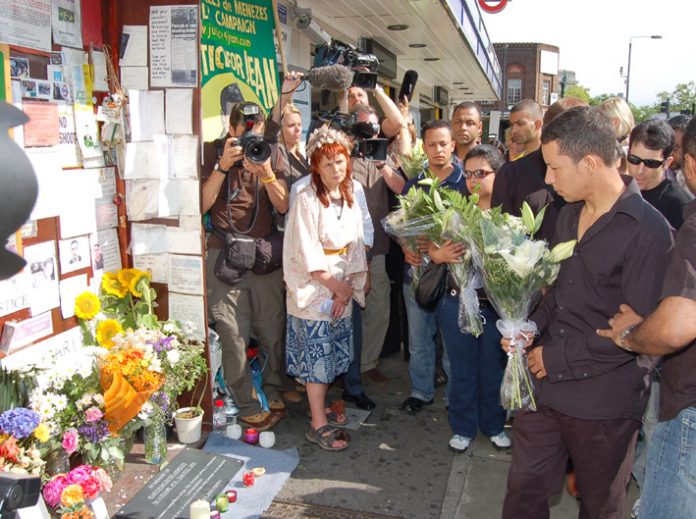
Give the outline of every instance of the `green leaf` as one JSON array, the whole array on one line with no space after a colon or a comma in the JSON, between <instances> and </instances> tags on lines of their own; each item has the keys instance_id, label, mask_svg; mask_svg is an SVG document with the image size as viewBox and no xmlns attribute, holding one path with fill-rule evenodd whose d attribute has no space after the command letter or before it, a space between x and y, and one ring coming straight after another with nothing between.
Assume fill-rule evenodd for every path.
<instances>
[{"instance_id":1,"label":"green leaf","mask_svg":"<svg viewBox=\"0 0 696 519\"><path fill-rule=\"evenodd\" d=\"M546 209L547 209L548 205L545 205L541 210L536 216L534 220L534 230L532 234L536 234L539 230L542 224Z\"/></svg>"},{"instance_id":2,"label":"green leaf","mask_svg":"<svg viewBox=\"0 0 696 519\"><path fill-rule=\"evenodd\" d=\"M441 212L445 210L445 207L439 192L436 189L433 193L433 199L436 209Z\"/></svg>"},{"instance_id":3,"label":"green leaf","mask_svg":"<svg viewBox=\"0 0 696 519\"><path fill-rule=\"evenodd\" d=\"M571 256L575 247L577 240L572 240L563 242L556 245L550 252L549 257L549 261L554 263L558 263L566 259Z\"/></svg>"}]
</instances>

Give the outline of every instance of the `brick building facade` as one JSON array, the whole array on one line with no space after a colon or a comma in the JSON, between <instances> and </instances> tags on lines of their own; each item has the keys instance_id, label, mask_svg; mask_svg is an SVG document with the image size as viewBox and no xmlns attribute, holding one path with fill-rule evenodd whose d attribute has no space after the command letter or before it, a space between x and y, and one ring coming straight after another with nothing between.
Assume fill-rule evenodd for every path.
<instances>
[{"instance_id":1,"label":"brick building facade","mask_svg":"<svg viewBox=\"0 0 696 519\"><path fill-rule=\"evenodd\" d=\"M545 108L554 102L560 91L560 80L558 64L559 47L542 43L494 43L494 47L503 71L503 93L501 101L485 106L490 110L498 110L504 113L509 111L512 106L523 99L534 99Z\"/></svg>"}]
</instances>

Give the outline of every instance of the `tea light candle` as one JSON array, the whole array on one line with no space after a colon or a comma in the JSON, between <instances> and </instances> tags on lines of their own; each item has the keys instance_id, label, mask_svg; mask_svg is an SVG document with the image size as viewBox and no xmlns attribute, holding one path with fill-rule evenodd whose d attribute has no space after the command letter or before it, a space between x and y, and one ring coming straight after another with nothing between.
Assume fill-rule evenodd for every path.
<instances>
[{"instance_id":1,"label":"tea light candle","mask_svg":"<svg viewBox=\"0 0 696 519\"><path fill-rule=\"evenodd\" d=\"M237 491L232 489L226 491L229 503L233 503L237 501Z\"/></svg>"},{"instance_id":2,"label":"tea light candle","mask_svg":"<svg viewBox=\"0 0 696 519\"><path fill-rule=\"evenodd\" d=\"M254 473L251 471L245 471L243 475L243 482L244 486L249 487L254 485L255 479Z\"/></svg>"},{"instance_id":3,"label":"tea light candle","mask_svg":"<svg viewBox=\"0 0 696 519\"><path fill-rule=\"evenodd\" d=\"M275 443L275 433L271 431L264 431L260 433L259 440L259 445L264 448L272 448Z\"/></svg>"},{"instance_id":4,"label":"tea light candle","mask_svg":"<svg viewBox=\"0 0 696 519\"><path fill-rule=\"evenodd\" d=\"M247 443L252 445L257 443L259 439L259 433L256 429L252 428L247 428L244 434L244 441Z\"/></svg>"},{"instance_id":5,"label":"tea light candle","mask_svg":"<svg viewBox=\"0 0 696 519\"><path fill-rule=\"evenodd\" d=\"M233 424L231 425L227 425L226 430L226 436L230 438L235 440L239 440L242 436L243 432L241 425L237 424Z\"/></svg>"},{"instance_id":6,"label":"tea light candle","mask_svg":"<svg viewBox=\"0 0 696 519\"><path fill-rule=\"evenodd\" d=\"M189 511L190 519L209 519L210 515L210 506L208 502L204 500L198 500L191 503Z\"/></svg>"}]
</instances>

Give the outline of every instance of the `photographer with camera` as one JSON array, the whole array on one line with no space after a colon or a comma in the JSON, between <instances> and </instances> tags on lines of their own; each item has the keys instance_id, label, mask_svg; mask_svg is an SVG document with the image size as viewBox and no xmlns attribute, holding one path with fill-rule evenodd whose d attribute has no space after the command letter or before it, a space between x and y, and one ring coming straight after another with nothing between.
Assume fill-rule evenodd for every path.
<instances>
[{"instance_id":1,"label":"photographer with camera","mask_svg":"<svg viewBox=\"0 0 696 519\"><path fill-rule=\"evenodd\" d=\"M238 103L231 108L228 134L204 149L206 157L202 188L202 211L211 211L211 219L215 232L209 237L206 264L206 276L209 311L216 323L216 330L221 337L225 378L228 388L241 411L240 421L259 430L266 430L274 426L286 409L281 398L282 384L281 374L283 365L282 350L285 312L281 264L265 256L282 257L282 235L274 232L274 212L284 214L288 208L288 190L284 179L287 165L280 154L263 141L264 117L255 103ZM264 411L254 396L252 378L247 362L246 350L252 334L269 360L263 374L263 389L268 399L271 411Z\"/></svg>"},{"instance_id":2,"label":"photographer with camera","mask_svg":"<svg viewBox=\"0 0 696 519\"><path fill-rule=\"evenodd\" d=\"M386 93L380 85L376 85L372 91L376 100L384 114L384 118L381 123L381 130L385 137L390 138L398 135L402 128L407 128L407 121L403 116L399 108ZM363 105L370 106L368 91L362 87L356 86L352 86L345 91L343 96L339 103L339 108L341 112L352 113L357 105Z\"/></svg>"},{"instance_id":3,"label":"photographer with camera","mask_svg":"<svg viewBox=\"0 0 696 519\"><path fill-rule=\"evenodd\" d=\"M362 316L362 332L363 342L362 349L361 370L371 381L384 385L388 380L387 376L376 368L389 324L391 284L386 271L385 256L389 251L389 240L380 222L390 212L388 190L400 195L405 183L404 178L399 175L391 159L386 157L387 139L375 139L379 134L379 122L374 108L363 104L354 105L352 114L355 121L352 132L357 142L358 155L351 158L351 167L353 178L361 184L365 192L368 208L374 226L374 241L369 264L370 284L371 288L366 298L366 304ZM356 402L355 396L347 392L342 396L346 400Z\"/></svg>"}]
</instances>

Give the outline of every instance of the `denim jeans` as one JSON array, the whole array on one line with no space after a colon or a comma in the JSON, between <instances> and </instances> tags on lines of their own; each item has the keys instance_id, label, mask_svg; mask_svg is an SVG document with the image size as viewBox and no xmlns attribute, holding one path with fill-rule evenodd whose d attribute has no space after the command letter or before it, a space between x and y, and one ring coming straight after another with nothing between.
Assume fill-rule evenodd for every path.
<instances>
[{"instance_id":1,"label":"denim jeans","mask_svg":"<svg viewBox=\"0 0 696 519\"><path fill-rule=\"evenodd\" d=\"M362 337L362 320L361 307L353 300L352 316L353 338L353 345L354 355L347 371L344 376L344 391L348 394L355 396L359 396L363 391L361 384L361 362L362 346L363 342Z\"/></svg>"},{"instance_id":2,"label":"denim jeans","mask_svg":"<svg viewBox=\"0 0 696 519\"><path fill-rule=\"evenodd\" d=\"M694 517L694 506L696 502L696 405L683 410L671 421L657 423L649 448L647 465L644 483L642 490L639 519L685 519Z\"/></svg>"},{"instance_id":3,"label":"denim jeans","mask_svg":"<svg viewBox=\"0 0 696 519\"><path fill-rule=\"evenodd\" d=\"M423 311L415 300L411 284L404 283L403 287L405 307L407 313L410 357L409 364L409 374L411 385L410 396L426 401L433 399L435 392L434 380L435 376L436 356L435 336L437 329L436 313ZM443 367L448 377L450 376L449 363L443 354Z\"/></svg>"},{"instance_id":4,"label":"denim jeans","mask_svg":"<svg viewBox=\"0 0 696 519\"><path fill-rule=\"evenodd\" d=\"M638 440L636 448L636 454L632 472L634 478L639 489L643 487L650 444L658 421L660 392L660 382L653 371L649 398L646 409L643 416L643 424L641 430L641 435Z\"/></svg>"},{"instance_id":5,"label":"denim jeans","mask_svg":"<svg viewBox=\"0 0 696 519\"><path fill-rule=\"evenodd\" d=\"M458 323L459 297L448 292L440 301L436 310L437 320L450 363L451 373L449 388L449 404L448 417L453 433L472 439L479 429L484 435L491 437L499 434L503 431L506 413L500 404L500 388L507 361L507 357L500 344L501 334L496 328L497 314L493 309L487 306L481 306L481 313L485 321L483 334L477 338L472 335L460 332Z\"/></svg>"}]
</instances>

